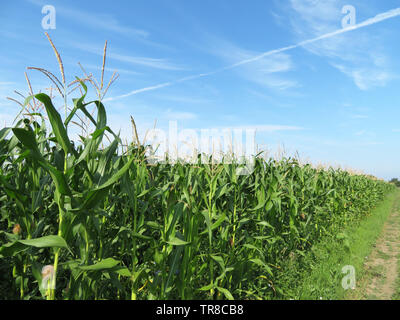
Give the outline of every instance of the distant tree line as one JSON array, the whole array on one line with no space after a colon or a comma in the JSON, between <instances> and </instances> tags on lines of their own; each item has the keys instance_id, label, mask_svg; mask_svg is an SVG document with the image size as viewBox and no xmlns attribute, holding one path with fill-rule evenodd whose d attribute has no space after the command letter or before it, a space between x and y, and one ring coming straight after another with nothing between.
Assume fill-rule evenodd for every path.
<instances>
[{"instance_id":1,"label":"distant tree line","mask_svg":"<svg viewBox=\"0 0 400 320\"><path fill-rule=\"evenodd\" d=\"M392 183L396 185L398 187L400 187L400 182L398 178L394 178L390 180L390 183Z\"/></svg>"}]
</instances>

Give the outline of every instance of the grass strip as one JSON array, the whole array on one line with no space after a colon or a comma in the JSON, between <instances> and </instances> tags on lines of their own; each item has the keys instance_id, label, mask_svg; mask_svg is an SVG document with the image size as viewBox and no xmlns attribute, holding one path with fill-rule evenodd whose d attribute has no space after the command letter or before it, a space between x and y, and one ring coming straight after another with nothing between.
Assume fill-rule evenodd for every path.
<instances>
[{"instance_id":1,"label":"grass strip","mask_svg":"<svg viewBox=\"0 0 400 320\"><path fill-rule=\"evenodd\" d=\"M282 291L278 298L283 299L318 300L340 300L345 299L348 292L342 288L342 278L347 275L341 271L344 266L353 266L355 270L356 282L364 276L365 272L363 267L365 259L370 254L377 239L381 233L385 222L391 214L396 202L400 201L400 192L398 190L391 194L374 209L364 218L355 225L347 226L338 234L328 236L312 247L310 251L303 257L287 261L282 267L282 273L278 281ZM400 297L400 282L399 289L397 297Z\"/></svg>"}]
</instances>

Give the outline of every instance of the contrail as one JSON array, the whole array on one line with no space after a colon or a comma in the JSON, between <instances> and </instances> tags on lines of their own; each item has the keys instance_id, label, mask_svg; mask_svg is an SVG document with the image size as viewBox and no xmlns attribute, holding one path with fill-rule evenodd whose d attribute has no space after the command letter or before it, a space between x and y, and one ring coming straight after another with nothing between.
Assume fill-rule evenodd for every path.
<instances>
[{"instance_id":1,"label":"contrail","mask_svg":"<svg viewBox=\"0 0 400 320\"><path fill-rule=\"evenodd\" d=\"M329 38L375 24L395 17L400 16L400 8L396 8L383 13L381 13L358 24L341 29L307 40L305 40L296 44L277 49L271 50L263 53L252 58L246 59L231 65L223 67L211 72L194 75L182 78L172 82L168 82L153 86L135 90L123 95L111 97L104 100L107 101L119 99L134 95L142 92L154 90L164 87L171 86L175 84L216 74L223 71L228 70L247 64L251 63L272 55L305 46L305 45Z\"/></svg>"},{"instance_id":2,"label":"contrail","mask_svg":"<svg viewBox=\"0 0 400 320\"><path fill-rule=\"evenodd\" d=\"M103 101L106 101L118 99L124 98L129 96L137 94L142 92L154 90L168 86L172 85L174 83L170 82L166 82L158 85L153 86L135 90L130 92L126 94L121 95L117 97L112 98L112 97L106 99Z\"/></svg>"}]
</instances>

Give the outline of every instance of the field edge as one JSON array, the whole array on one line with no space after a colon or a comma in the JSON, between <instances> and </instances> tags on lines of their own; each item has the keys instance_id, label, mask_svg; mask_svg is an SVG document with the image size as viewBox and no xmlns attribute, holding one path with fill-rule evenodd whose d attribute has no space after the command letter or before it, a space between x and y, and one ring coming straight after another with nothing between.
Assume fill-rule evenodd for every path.
<instances>
[{"instance_id":1,"label":"field edge","mask_svg":"<svg viewBox=\"0 0 400 320\"><path fill-rule=\"evenodd\" d=\"M278 285L281 289L281 295L277 299L311 300L343 300L348 298L349 292L342 288L342 278L347 275L341 271L344 266L353 266L355 271L356 285L358 280L363 278L365 274L364 265L365 260L371 252L376 241L381 234L384 224L390 215L396 201L400 201L400 190L396 190L388 195L364 218L357 223L346 227L342 230L340 239L335 235L324 237L321 241L314 245L306 255L296 261L292 261L285 263L282 267L282 276Z\"/></svg>"}]
</instances>

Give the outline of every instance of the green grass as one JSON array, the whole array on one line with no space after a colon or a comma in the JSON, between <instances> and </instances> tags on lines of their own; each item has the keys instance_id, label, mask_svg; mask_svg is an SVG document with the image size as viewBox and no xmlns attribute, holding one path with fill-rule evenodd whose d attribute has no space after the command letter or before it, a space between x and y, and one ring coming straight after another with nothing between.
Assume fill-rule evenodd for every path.
<instances>
[{"instance_id":1,"label":"green grass","mask_svg":"<svg viewBox=\"0 0 400 320\"><path fill-rule=\"evenodd\" d=\"M310 251L306 256L295 263L286 265L282 270L282 275L281 279L283 290L287 296L296 299L329 299L336 300L345 298L348 292L341 287L341 280L344 275L341 272L342 267L346 265L353 265L356 271L356 281L360 279L364 276L365 271L363 267L366 257L370 254L377 239L381 233L384 224L392 211L396 201L398 202L400 197L400 192L397 191L388 197L364 219L355 225L344 228L341 234L343 239L337 239L337 235L326 236L321 242L312 247Z\"/></svg>"}]
</instances>

